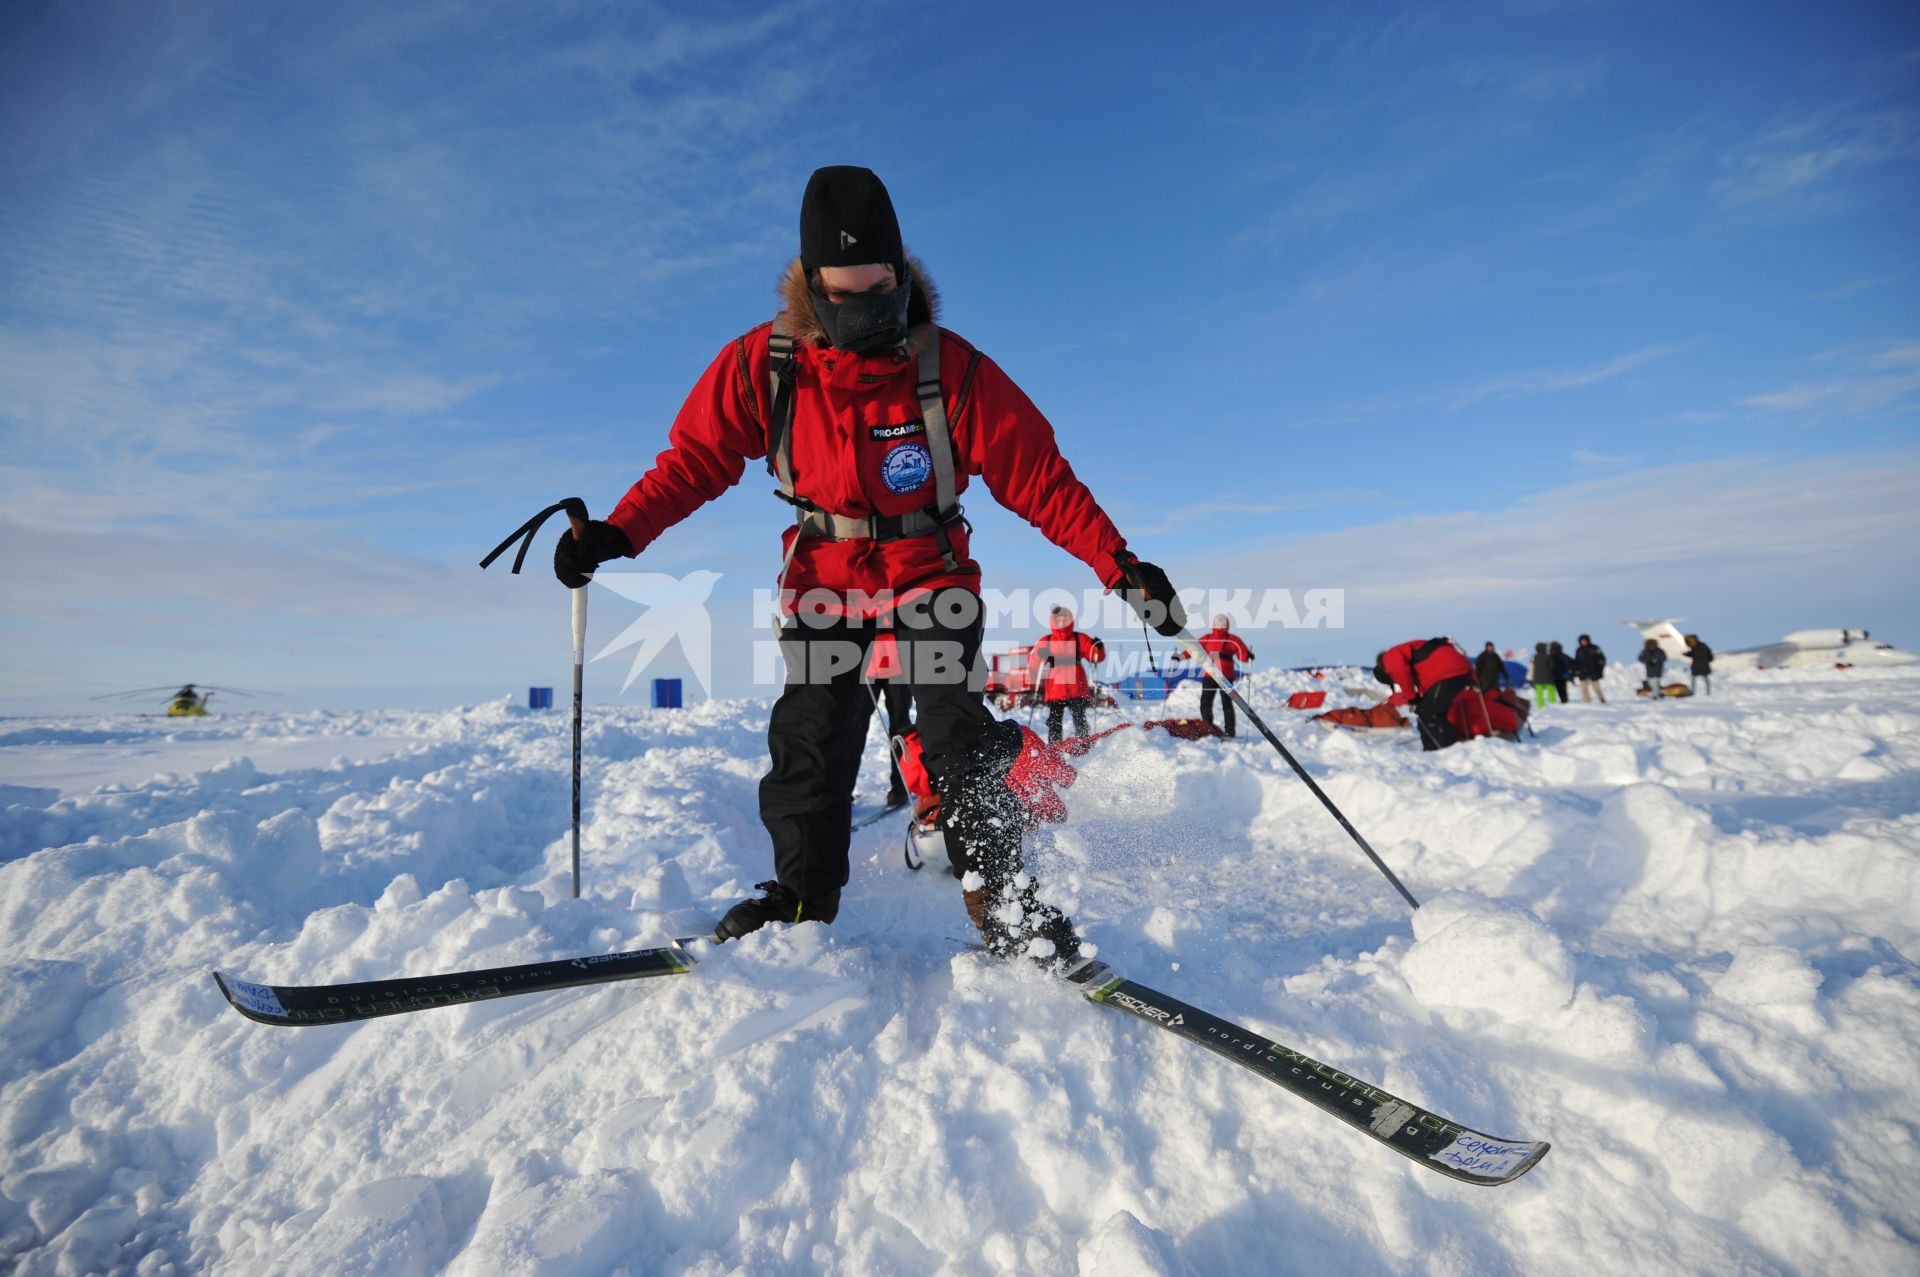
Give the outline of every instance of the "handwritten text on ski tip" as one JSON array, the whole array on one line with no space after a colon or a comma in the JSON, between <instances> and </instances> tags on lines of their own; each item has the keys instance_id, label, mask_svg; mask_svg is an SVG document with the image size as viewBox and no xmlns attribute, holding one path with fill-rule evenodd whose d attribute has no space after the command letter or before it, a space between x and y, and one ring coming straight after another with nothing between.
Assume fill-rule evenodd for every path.
<instances>
[{"instance_id":1,"label":"handwritten text on ski tip","mask_svg":"<svg viewBox=\"0 0 1920 1277\"><path fill-rule=\"evenodd\" d=\"M1429 1155L1431 1159L1476 1175L1508 1176L1535 1152L1533 1145L1501 1143L1479 1135L1468 1133L1458 1137L1447 1147Z\"/></svg>"}]
</instances>

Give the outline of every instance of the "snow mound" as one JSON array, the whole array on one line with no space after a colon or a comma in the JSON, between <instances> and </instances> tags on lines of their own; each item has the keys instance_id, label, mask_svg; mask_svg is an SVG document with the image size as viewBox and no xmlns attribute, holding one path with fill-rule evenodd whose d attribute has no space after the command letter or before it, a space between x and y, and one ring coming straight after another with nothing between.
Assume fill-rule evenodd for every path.
<instances>
[{"instance_id":1,"label":"snow mound","mask_svg":"<svg viewBox=\"0 0 1920 1277\"><path fill-rule=\"evenodd\" d=\"M1434 1009L1484 1012L1502 1018L1523 1019L1568 1006L1574 993L1574 963L1563 942L1536 917L1467 892L1448 892L1428 902L1412 916L1415 943L1405 953L1399 970L1418 1000Z\"/></svg>"},{"instance_id":2,"label":"snow mound","mask_svg":"<svg viewBox=\"0 0 1920 1277\"><path fill-rule=\"evenodd\" d=\"M1188 1277L1193 1271L1178 1255L1177 1251L1163 1234L1146 1226L1131 1213L1123 1210L1114 1214L1078 1248L1078 1271L1081 1277Z\"/></svg>"}]
</instances>

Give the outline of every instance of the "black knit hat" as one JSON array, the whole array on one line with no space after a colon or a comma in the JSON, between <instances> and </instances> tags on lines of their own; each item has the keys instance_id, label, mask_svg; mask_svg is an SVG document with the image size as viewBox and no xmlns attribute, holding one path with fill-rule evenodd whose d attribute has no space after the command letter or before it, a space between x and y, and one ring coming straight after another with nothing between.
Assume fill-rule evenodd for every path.
<instances>
[{"instance_id":1,"label":"black knit hat","mask_svg":"<svg viewBox=\"0 0 1920 1277\"><path fill-rule=\"evenodd\" d=\"M879 263L889 265L904 276L904 252L897 218L886 188L872 170L855 166L826 166L813 172L803 198L800 220L801 261L805 270Z\"/></svg>"}]
</instances>

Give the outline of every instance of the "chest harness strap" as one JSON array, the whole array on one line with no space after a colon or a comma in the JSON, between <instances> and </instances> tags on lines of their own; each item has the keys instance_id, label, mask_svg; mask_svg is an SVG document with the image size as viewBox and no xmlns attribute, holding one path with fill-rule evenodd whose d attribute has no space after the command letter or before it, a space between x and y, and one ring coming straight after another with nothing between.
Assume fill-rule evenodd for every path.
<instances>
[{"instance_id":1,"label":"chest harness strap","mask_svg":"<svg viewBox=\"0 0 1920 1277\"><path fill-rule=\"evenodd\" d=\"M898 515L849 516L823 510L795 491L792 470L792 433L797 366L793 338L782 316L776 319L769 336L769 373L772 410L769 418L768 468L779 484L775 495L795 508L797 537L817 537L837 541L864 539L885 542L919 536L935 536L947 571L958 571L959 564L948 530L965 515L956 500L954 458L940 375L939 332L932 333L918 357L916 390L934 477L934 501L927 508Z\"/></svg>"}]
</instances>

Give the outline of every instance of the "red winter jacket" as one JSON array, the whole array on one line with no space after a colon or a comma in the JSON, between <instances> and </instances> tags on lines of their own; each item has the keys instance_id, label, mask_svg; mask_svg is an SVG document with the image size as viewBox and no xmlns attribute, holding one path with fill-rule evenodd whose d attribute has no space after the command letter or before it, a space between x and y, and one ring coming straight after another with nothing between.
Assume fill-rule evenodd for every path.
<instances>
[{"instance_id":1,"label":"red winter jacket","mask_svg":"<svg viewBox=\"0 0 1920 1277\"><path fill-rule=\"evenodd\" d=\"M1383 653L1384 669L1397 690L1385 702L1390 705L1402 705L1412 702L1424 691L1442 680L1459 676L1472 676L1473 664L1448 640L1417 639L1396 646ZM1414 653L1430 644L1434 645L1427 656L1415 663Z\"/></svg>"},{"instance_id":2,"label":"red winter jacket","mask_svg":"<svg viewBox=\"0 0 1920 1277\"><path fill-rule=\"evenodd\" d=\"M1254 654L1243 640L1227 630L1216 628L1199 637L1197 642L1217 663L1225 677L1230 681L1236 681L1238 676L1238 661L1252 662Z\"/></svg>"},{"instance_id":3,"label":"red winter jacket","mask_svg":"<svg viewBox=\"0 0 1920 1277\"><path fill-rule=\"evenodd\" d=\"M889 457L906 449L925 449L914 359L894 352L865 356L836 351L825 344L797 258L791 265L782 292L795 333L797 374L791 448L795 492L824 510L848 516L899 515L931 506L935 491L929 466L888 466ZM914 327L908 344L941 341L941 377L956 460L956 491L964 494L971 476L980 476L996 500L1037 527L1049 540L1089 565L1104 585L1114 585L1125 541L1060 453L1050 423L997 364L934 323ZM627 535L637 555L670 527L738 482L748 462L765 460L771 404L768 341L771 325L765 323L726 346L705 370L668 431L669 446L607 518ZM958 568L949 572L932 535L892 541L801 539L787 574L785 587L796 594L813 588L905 598L950 584L979 590L980 567L968 555L968 532L959 526L950 531ZM918 477L916 486L895 492L888 475ZM910 267L915 286L933 301L931 288L915 264ZM864 615L886 610L884 605L856 609Z\"/></svg>"},{"instance_id":4,"label":"red winter jacket","mask_svg":"<svg viewBox=\"0 0 1920 1277\"><path fill-rule=\"evenodd\" d=\"M1032 647L1027 661L1034 685L1042 687L1044 702L1051 703L1085 698L1091 693L1091 684L1081 661L1101 662L1106 658L1102 641L1079 633L1071 627L1056 627Z\"/></svg>"}]
</instances>

